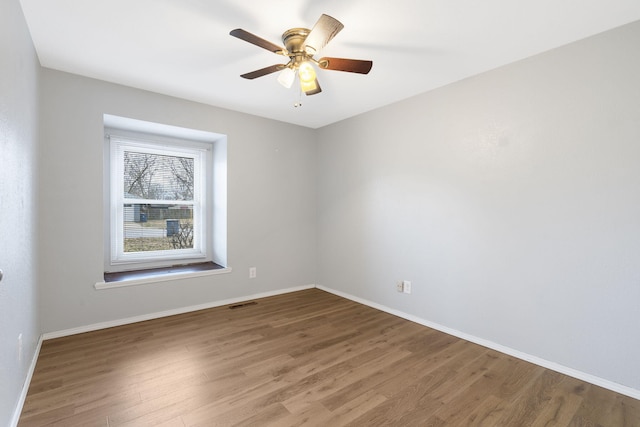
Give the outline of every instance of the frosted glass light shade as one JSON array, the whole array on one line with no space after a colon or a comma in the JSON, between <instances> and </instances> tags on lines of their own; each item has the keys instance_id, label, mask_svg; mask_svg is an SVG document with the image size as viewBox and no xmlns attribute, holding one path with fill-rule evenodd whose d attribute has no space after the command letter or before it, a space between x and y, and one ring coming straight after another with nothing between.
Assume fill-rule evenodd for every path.
<instances>
[{"instance_id":1,"label":"frosted glass light shade","mask_svg":"<svg viewBox=\"0 0 640 427\"><path fill-rule=\"evenodd\" d=\"M318 86L315 79L311 81L305 81L301 80L300 82L302 92L311 92L317 90Z\"/></svg>"},{"instance_id":2,"label":"frosted glass light shade","mask_svg":"<svg viewBox=\"0 0 640 427\"><path fill-rule=\"evenodd\" d=\"M279 75L277 81L283 86L287 88L291 88L295 78L295 71L292 69L287 67L283 69L281 73Z\"/></svg>"},{"instance_id":3,"label":"frosted glass light shade","mask_svg":"<svg viewBox=\"0 0 640 427\"><path fill-rule=\"evenodd\" d=\"M299 67L299 73L300 81L305 83L314 82L316 79L316 75L315 70L312 65L308 62L303 62Z\"/></svg>"}]
</instances>

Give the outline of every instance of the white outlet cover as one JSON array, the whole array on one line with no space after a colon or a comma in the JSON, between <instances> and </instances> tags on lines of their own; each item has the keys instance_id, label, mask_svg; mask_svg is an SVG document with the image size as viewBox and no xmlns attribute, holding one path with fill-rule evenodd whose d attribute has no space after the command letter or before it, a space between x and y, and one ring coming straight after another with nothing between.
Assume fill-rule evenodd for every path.
<instances>
[{"instance_id":1,"label":"white outlet cover","mask_svg":"<svg viewBox=\"0 0 640 427\"><path fill-rule=\"evenodd\" d=\"M409 281L403 281L402 285L403 287L403 292L407 294L411 294L411 282Z\"/></svg>"}]
</instances>

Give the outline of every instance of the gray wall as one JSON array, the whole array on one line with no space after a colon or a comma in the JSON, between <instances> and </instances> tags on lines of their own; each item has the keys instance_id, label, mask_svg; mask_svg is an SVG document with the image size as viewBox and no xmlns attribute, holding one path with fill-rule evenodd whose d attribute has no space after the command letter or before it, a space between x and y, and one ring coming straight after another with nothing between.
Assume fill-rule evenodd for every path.
<instances>
[{"instance_id":1,"label":"gray wall","mask_svg":"<svg viewBox=\"0 0 640 427\"><path fill-rule=\"evenodd\" d=\"M43 332L58 331L293 287L314 284L316 277L316 201L314 192L316 176L316 148L312 130L61 72L43 69L41 82L42 92L41 142L42 151L40 211L38 215L41 226L39 250L42 276L40 308ZM95 290L93 284L103 279L103 173L103 113L228 135L228 265L234 270L227 274L115 289ZM250 266L257 267L257 279L248 279Z\"/></svg>"},{"instance_id":2,"label":"gray wall","mask_svg":"<svg viewBox=\"0 0 640 427\"><path fill-rule=\"evenodd\" d=\"M510 348L640 390L640 152L640 22L611 31L318 130L319 182L318 194L319 284ZM412 295L397 294L395 285L403 279L412 281Z\"/></svg>"},{"instance_id":3,"label":"gray wall","mask_svg":"<svg viewBox=\"0 0 640 427\"><path fill-rule=\"evenodd\" d=\"M18 0L0 1L0 268L4 273L4 278L0 283L0 425L5 426L10 424L34 354L39 336L37 305L36 215L37 211L37 197L38 81L39 66ZM23 350L19 356L18 337L22 333Z\"/></svg>"}]
</instances>

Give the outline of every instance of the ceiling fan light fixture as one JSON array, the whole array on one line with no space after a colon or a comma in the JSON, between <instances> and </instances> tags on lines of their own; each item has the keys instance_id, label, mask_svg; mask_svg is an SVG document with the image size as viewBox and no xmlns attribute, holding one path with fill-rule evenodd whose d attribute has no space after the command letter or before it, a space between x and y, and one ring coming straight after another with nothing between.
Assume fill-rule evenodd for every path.
<instances>
[{"instance_id":1,"label":"ceiling fan light fixture","mask_svg":"<svg viewBox=\"0 0 640 427\"><path fill-rule=\"evenodd\" d=\"M315 82L316 78L316 73L314 67L307 61L305 61L300 64L298 72L300 79L301 83L311 83Z\"/></svg>"},{"instance_id":2,"label":"ceiling fan light fixture","mask_svg":"<svg viewBox=\"0 0 640 427\"><path fill-rule=\"evenodd\" d=\"M295 72L292 68L287 67L282 70L277 79L280 84L286 88L291 88L292 85L295 79Z\"/></svg>"}]
</instances>

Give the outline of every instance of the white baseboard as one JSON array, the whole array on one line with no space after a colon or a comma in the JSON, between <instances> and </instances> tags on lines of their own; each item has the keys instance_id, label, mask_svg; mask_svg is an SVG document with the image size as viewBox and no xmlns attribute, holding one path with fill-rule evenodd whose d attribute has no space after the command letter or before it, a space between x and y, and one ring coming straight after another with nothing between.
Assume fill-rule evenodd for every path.
<instances>
[{"instance_id":1,"label":"white baseboard","mask_svg":"<svg viewBox=\"0 0 640 427\"><path fill-rule=\"evenodd\" d=\"M64 330L45 333L41 339L45 340L67 336L118 326L170 316L180 314L211 308L222 306L229 305L248 300L268 297L283 294L314 288L314 284L283 289L245 296L229 299L216 301L198 305L174 309L121 319L93 324Z\"/></svg>"},{"instance_id":2,"label":"white baseboard","mask_svg":"<svg viewBox=\"0 0 640 427\"><path fill-rule=\"evenodd\" d=\"M640 400L640 390L626 386L580 371L507 347L497 343L468 334L388 307L371 301L323 286L317 285L317 288L336 295L362 304L428 327L500 352L537 365L572 377L610 390L636 399Z\"/></svg>"},{"instance_id":3,"label":"white baseboard","mask_svg":"<svg viewBox=\"0 0 640 427\"><path fill-rule=\"evenodd\" d=\"M43 336L40 336L35 349L27 374L21 393L19 397L17 405L14 411L14 414L10 423L10 427L17 427L19 420L26 398L33 374L35 370L36 365L39 355L43 340Z\"/></svg>"}]
</instances>

